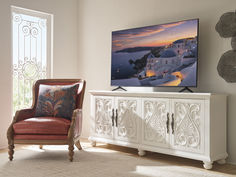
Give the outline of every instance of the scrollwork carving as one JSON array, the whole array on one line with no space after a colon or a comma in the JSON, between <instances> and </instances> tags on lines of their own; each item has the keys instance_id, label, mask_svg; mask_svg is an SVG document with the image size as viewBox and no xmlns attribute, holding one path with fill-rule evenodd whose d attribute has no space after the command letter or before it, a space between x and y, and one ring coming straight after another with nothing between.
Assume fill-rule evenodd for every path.
<instances>
[{"instance_id":1,"label":"scrollwork carving","mask_svg":"<svg viewBox=\"0 0 236 177\"><path fill-rule=\"evenodd\" d=\"M167 116L166 104L165 102L153 101L146 100L145 102L144 100L144 140L150 142L162 143L166 143L166 114Z\"/></svg>"},{"instance_id":2,"label":"scrollwork carving","mask_svg":"<svg viewBox=\"0 0 236 177\"><path fill-rule=\"evenodd\" d=\"M175 105L175 135L174 144L178 146L191 147L189 148L199 149L200 147L200 138L201 140L200 131L200 114L201 110L200 108L200 104L194 103L184 103L176 102Z\"/></svg>"},{"instance_id":3,"label":"scrollwork carving","mask_svg":"<svg viewBox=\"0 0 236 177\"><path fill-rule=\"evenodd\" d=\"M112 104L112 100L107 98L96 98L95 103L96 107L95 119L95 133L101 135L105 135L112 136L112 127L111 116Z\"/></svg>"},{"instance_id":4,"label":"scrollwork carving","mask_svg":"<svg viewBox=\"0 0 236 177\"><path fill-rule=\"evenodd\" d=\"M119 100L118 101L118 136L122 137L135 138L137 137L137 119L138 121L136 110L137 112L137 101L135 100L127 100L121 99Z\"/></svg>"}]
</instances>

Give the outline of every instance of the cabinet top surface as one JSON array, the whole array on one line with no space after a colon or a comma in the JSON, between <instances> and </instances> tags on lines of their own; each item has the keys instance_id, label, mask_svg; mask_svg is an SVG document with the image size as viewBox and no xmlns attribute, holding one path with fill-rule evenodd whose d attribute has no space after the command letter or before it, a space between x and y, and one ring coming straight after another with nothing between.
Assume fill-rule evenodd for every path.
<instances>
[{"instance_id":1,"label":"cabinet top surface","mask_svg":"<svg viewBox=\"0 0 236 177\"><path fill-rule=\"evenodd\" d=\"M215 96L222 96L226 97L227 96L226 94L210 93L199 93L195 92L195 93L171 92L145 92L123 91L114 91L96 90L91 90L88 92L92 95L97 96L95 95L106 96L128 96L145 97L151 97L149 96L156 97L190 97L194 98L201 97L201 98Z\"/></svg>"}]
</instances>

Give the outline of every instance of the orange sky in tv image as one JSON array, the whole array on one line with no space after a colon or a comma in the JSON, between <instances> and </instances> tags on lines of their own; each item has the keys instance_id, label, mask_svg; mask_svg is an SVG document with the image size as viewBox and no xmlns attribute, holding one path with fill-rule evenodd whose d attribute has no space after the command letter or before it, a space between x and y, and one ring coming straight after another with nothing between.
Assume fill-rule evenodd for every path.
<instances>
[{"instance_id":1,"label":"orange sky in tv image","mask_svg":"<svg viewBox=\"0 0 236 177\"><path fill-rule=\"evenodd\" d=\"M152 26L140 28L136 28L127 30L117 31L113 32L112 39L112 48L113 52L127 48L138 47L151 47L164 46L170 44L175 41L179 39L185 38L194 37L197 35L197 27L196 29L197 21L195 20L187 20L189 21L185 21L167 24Z\"/></svg>"}]
</instances>

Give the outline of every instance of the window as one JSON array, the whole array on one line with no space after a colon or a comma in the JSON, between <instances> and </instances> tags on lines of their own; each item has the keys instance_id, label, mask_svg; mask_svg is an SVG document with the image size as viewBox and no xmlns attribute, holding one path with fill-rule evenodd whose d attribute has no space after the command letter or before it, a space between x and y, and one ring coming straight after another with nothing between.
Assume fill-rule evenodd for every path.
<instances>
[{"instance_id":1,"label":"window","mask_svg":"<svg viewBox=\"0 0 236 177\"><path fill-rule=\"evenodd\" d=\"M52 70L51 67L52 58L51 45L51 29L52 15L44 13L21 8L16 7L12 7L12 52L13 86L13 114L16 110L24 108L29 108L32 103L32 87L35 81L42 78L50 78Z\"/></svg>"}]
</instances>

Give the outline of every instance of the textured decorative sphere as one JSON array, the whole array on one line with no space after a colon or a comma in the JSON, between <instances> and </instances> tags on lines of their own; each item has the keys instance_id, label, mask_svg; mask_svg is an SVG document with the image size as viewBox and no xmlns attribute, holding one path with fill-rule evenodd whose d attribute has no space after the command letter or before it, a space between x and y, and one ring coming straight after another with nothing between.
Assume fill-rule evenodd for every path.
<instances>
[{"instance_id":1,"label":"textured decorative sphere","mask_svg":"<svg viewBox=\"0 0 236 177\"><path fill-rule=\"evenodd\" d=\"M215 27L216 31L218 32L220 36L225 38L227 37L231 37L236 36L236 16L235 12L228 12L226 13L225 13L221 16L219 21L218 22Z\"/></svg>"},{"instance_id":2,"label":"textured decorative sphere","mask_svg":"<svg viewBox=\"0 0 236 177\"><path fill-rule=\"evenodd\" d=\"M232 50L228 50L230 51L225 52L221 57L217 67L218 72L220 76L228 82L236 82L236 51Z\"/></svg>"}]
</instances>

